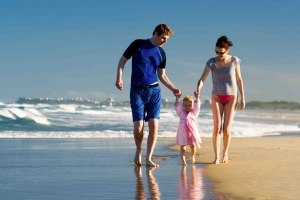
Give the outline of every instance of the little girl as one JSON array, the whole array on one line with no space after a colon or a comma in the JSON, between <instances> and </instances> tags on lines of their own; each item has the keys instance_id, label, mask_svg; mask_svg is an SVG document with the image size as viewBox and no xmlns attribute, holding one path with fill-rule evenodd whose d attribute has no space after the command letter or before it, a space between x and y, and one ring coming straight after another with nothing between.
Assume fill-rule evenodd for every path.
<instances>
[{"instance_id":1,"label":"little girl","mask_svg":"<svg viewBox=\"0 0 300 200\"><path fill-rule=\"evenodd\" d=\"M177 132L176 139L176 143L181 146L180 147L180 154L181 160L183 165L186 165L185 153L186 149L186 145L190 145L191 153L191 163L195 163L195 159L196 147L195 145L196 143L199 149L200 147L201 140L200 135L200 129L199 127L196 119L199 114L200 110L200 106L201 104L200 99L196 99L199 94L196 91L194 94L196 98L193 103L193 97L191 96L185 96L182 102L182 108L179 102L179 98L176 96L176 101L174 105L176 113L180 117L180 121Z\"/></svg>"}]
</instances>

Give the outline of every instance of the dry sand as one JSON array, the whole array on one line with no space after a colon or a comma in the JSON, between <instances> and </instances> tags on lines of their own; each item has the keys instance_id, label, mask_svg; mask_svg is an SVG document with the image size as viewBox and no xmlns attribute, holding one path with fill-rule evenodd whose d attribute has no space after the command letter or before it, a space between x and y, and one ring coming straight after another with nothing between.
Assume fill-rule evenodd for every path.
<instances>
[{"instance_id":1,"label":"dry sand","mask_svg":"<svg viewBox=\"0 0 300 200\"><path fill-rule=\"evenodd\" d=\"M219 165L210 164L214 157L211 138L202 138L202 149L197 149L196 162L207 164L204 169L205 176L212 181L212 185L213 191L217 194L228 195L229 199L300 199L300 193L299 185L300 181L300 137L258 137L254 138L232 138L229 151L229 158L230 162L227 164L217 164ZM174 145L170 149L179 150L179 145ZM169 138L168 140L175 141L175 138Z\"/></svg>"}]
</instances>

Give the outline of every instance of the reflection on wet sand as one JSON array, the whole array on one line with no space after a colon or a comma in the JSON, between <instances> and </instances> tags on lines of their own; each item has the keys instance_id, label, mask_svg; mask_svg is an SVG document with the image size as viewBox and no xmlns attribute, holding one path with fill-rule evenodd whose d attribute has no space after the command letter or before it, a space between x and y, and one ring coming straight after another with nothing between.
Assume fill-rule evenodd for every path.
<instances>
[{"instance_id":1,"label":"reflection on wet sand","mask_svg":"<svg viewBox=\"0 0 300 200\"><path fill-rule=\"evenodd\" d=\"M150 199L159 200L161 195L160 191L159 190L159 186L155 178L152 173L152 171L156 168L151 168L147 167L146 170L147 180L149 193L150 195ZM134 169L137 180L136 185L136 190L135 199L147 199L146 196L146 191L145 193L142 177L142 167L140 166L136 166Z\"/></svg>"},{"instance_id":2,"label":"reflection on wet sand","mask_svg":"<svg viewBox=\"0 0 300 200\"><path fill-rule=\"evenodd\" d=\"M180 177L178 185L179 198L177 199L204 199L204 192L203 188L204 186L202 174L202 168L196 168L196 166L192 164L190 174L188 177L186 174L186 166L182 166Z\"/></svg>"}]
</instances>

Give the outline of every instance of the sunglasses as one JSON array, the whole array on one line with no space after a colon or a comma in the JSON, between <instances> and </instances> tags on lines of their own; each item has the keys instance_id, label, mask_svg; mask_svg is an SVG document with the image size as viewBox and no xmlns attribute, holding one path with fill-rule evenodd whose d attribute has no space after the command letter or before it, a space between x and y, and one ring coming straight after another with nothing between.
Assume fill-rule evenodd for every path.
<instances>
[{"instance_id":1,"label":"sunglasses","mask_svg":"<svg viewBox=\"0 0 300 200\"><path fill-rule=\"evenodd\" d=\"M218 54L222 55L226 53L226 51L224 52L219 52L215 50L215 53Z\"/></svg>"}]
</instances>

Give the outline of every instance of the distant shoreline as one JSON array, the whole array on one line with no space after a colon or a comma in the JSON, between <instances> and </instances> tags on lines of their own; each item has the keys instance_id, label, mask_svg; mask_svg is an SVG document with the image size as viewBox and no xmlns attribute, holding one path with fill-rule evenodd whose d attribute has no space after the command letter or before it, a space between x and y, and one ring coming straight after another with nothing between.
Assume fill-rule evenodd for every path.
<instances>
[{"instance_id":1,"label":"distant shoreline","mask_svg":"<svg viewBox=\"0 0 300 200\"><path fill-rule=\"evenodd\" d=\"M55 104L53 105L61 104L75 104L79 105L100 106L130 106L130 101L120 101L118 102L113 100L113 98L108 98L108 99L104 101L100 100L94 100L78 98L71 98L73 99L65 98L33 98L21 97L14 103L21 104ZM246 103L246 110L279 110L300 111L300 103L296 102L280 101L272 101L268 102L256 101L251 101ZM169 103L167 99L162 99L161 103L162 107L173 107L174 102L170 102ZM206 108L210 108L210 101L206 100L202 103L201 107L204 109Z\"/></svg>"}]
</instances>

